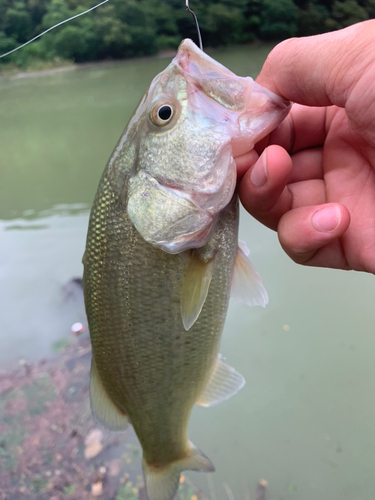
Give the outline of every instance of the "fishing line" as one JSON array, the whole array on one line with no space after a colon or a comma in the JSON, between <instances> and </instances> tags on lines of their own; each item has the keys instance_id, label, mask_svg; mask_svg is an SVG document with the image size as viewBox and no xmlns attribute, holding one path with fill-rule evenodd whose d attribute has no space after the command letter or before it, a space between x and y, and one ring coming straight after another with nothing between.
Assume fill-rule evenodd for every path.
<instances>
[{"instance_id":1,"label":"fishing line","mask_svg":"<svg viewBox=\"0 0 375 500\"><path fill-rule=\"evenodd\" d=\"M0 59L20 49L39 38L50 31L59 26L70 21L83 15L91 11L108 2L110 0L105 0L100 3L89 9L83 12L73 16L49 28L40 34L14 49L4 54L0 55Z\"/></svg>"},{"instance_id":2,"label":"fishing line","mask_svg":"<svg viewBox=\"0 0 375 500\"><path fill-rule=\"evenodd\" d=\"M103 0L103 1L87 10L81 13L75 15L65 20L58 23L21 45L5 53L0 55L0 59L5 57L15 52L36 40L47 33L56 28L70 21L88 13L93 10L108 2L110 0ZM197 18L194 12L190 9L189 4L189 0L186 0L186 9L193 17L196 27L198 35L200 48L203 52L203 47L201 35L199 26Z\"/></svg>"},{"instance_id":3,"label":"fishing line","mask_svg":"<svg viewBox=\"0 0 375 500\"><path fill-rule=\"evenodd\" d=\"M201 35L199 26L197 18L194 12L190 9L189 4L189 0L186 0L186 10L192 15L195 22L196 28L198 33L199 43L200 48L203 52L203 48Z\"/></svg>"}]
</instances>

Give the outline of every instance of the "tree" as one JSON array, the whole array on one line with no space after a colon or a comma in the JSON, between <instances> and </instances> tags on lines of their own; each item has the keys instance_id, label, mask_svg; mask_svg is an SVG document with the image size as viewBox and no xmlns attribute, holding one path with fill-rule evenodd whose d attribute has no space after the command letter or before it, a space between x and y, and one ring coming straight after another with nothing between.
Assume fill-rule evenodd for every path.
<instances>
[{"instance_id":1,"label":"tree","mask_svg":"<svg viewBox=\"0 0 375 500\"><path fill-rule=\"evenodd\" d=\"M226 45L230 43L239 43L241 40L243 30L244 20L240 8L233 6L228 6L223 3L211 3L207 8L203 18L204 20L202 24L206 32L205 40L208 45Z\"/></svg>"},{"instance_id":2,"label":"tree","mask_svg":"<svg viewBox=\"0 0 375 500\"><path fill-rule=\"evenodd\" d=\"M30 16L26 9L25 3L20 1L18 2L14 2L13 6L7 9L5 15L5 31L7 35L17 40L21 43L26 42L29 38L32 30L32 26Z\"/></svg>"},{"instance_id":3,"label":"tree","mask_svg":"<svg viewBox=\"0 0 375 500\"><path fill-rule=\"evenodd\" d=\"M370 17L369 16L365 9L360 6L355 0L346 0L342 2L336 0L332 9L331 18L327 20L326 24L329 29L332 30L344 28L358 22L366 20Z\"/></svg>"},{"instance_id":4,"label":"tree","mask_svg":"<svg viewBox=\"0 0 375 500\"><path fill-rule=\"evenodd\" d=\"M313 2L309 2L304 9L299 10L298 17L298 36L314 35L328 31L328 29L325 23L327 18L329 17L329 13L327 9L322 5L317 4Z\"/></svg>"},{"instance_id":5,"label":"tree","mask_svg":"<svg viewBox=\"0 0 375 500\"><path fill-rule=\"evenodd\" d=\"M3 60L0 64L10 62L23 67L36 61L54 61L57 65L63 58L79 62L149 55L163 49L176 48L183 38L191 38L197 42L197 31L192 17L186 12L184 0L113 0L86 15L73 20ZM341 28L375 16L375 0L191 0L191 6L198 18L204 46L214 46L248 42L256 39L277 40L297 35L310 35ZM5 53L45 30L95 5L98 0L0 0L0 53Z\"/></svg>"},{"instance_id":6,"label":"tree","mask_svg":"<svg viewBox=\"0 0 375 500\"><path fill-rule=\"evenodd\" d=\"M366 11L368 14L370 18L375 18L375 0L364 0L362 6Z\"/></svg>"},{"instance_id":7,"label":"tree","mask_svg":"<svg viewBox=\"0 0 375 500\"><path fill-rule=\"evenodd\" d=\"M261 26L259 32L261 37L267 39L281 39L295 36L297 32L297 27L298 9L292 0L264 0L261 12Z\"/></svg>"},{"instance_id":8,"label":"tree","mask_svg":"<svg viewBox=\"0 0 375 500\"><path fill-rule=\"evenodd\" d=\"M9 37L3 32L5 31L0 31L0 54L3 54L8 52L15 48L17 45L17 43L15 39L11 37Z\"/></svg>"}]
</instances>

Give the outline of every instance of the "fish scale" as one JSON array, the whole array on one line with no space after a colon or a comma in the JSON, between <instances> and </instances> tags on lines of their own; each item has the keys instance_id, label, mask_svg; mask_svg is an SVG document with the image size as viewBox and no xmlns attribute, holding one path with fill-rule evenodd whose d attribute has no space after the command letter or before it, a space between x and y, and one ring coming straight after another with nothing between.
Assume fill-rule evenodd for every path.
<instances>
[{"instance_id":1,"label":"fish scale","mask_svg":"<svg viewBox=\"0 0 375 500\"><path fill-rule=\"evenodd\" d=\"M260 278L238 245L238 198L235 192L236 168L233 155L246 153L287 115L289 104L247 78L238 77L202 52L190 40L184 40L171 64L153 80L120 139L104 171L91 211L84 263L84 294L92 344L92 363L90 387L91 406L97 421L114 430L125 430L130 421L143 448L143 467L148 500L171 500L177 490L181 471L188 469L208 472L214 470L211 461L188 440L187 429L190 413L195 403L211 406L231 397L244 385L244 378L224 362L219 354L219 345L231 292L250 305L266 305L268 298Z\"/></svg>"},{"instance_id":2,"label":"fish scale","mask_svg":"<svg viewBox=\"0 0 375 500\"><path fill-rule=\"evenodd\" d=\"M237 219L237 204L236 199L222 214L217 231L223 241L217 256L218 264L213 276L208 297L198 320L188 332L183 327L179 305L181 285L186 269L186 261L177 255L170 255L145 243L136 231L126 215L119 213L115 192L111 193L108 182L103 190L103 195L97 197L92 213L85 260L85 293L94 358L105 387L113 402L128 414L150 462L163 460L160 453L165 456L164 461L173 460L185 450L186 429L182 423L187 421L191 409L211 371L215 360L228 302L231 273L237 242L237 224L227 222ZM107 223L101 222L99 228L96 222L104 217ZM124 236L128 244L124 249Z\"/></svg>"}]
</instances>

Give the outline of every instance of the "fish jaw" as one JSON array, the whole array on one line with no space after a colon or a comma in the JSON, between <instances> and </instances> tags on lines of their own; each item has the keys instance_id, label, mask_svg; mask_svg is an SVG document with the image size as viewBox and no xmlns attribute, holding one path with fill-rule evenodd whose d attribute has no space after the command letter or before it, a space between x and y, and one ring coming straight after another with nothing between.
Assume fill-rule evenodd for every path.
<instances>
[{"instance_id":1,"label":"fish jaw","mask_svg":"<svg viewBox=\"0 0 375 500\"><path fill-rule=\"evenodd\" d=\"M233 156L236 157L246 153L252 150L257 142L258 142L278 126L282 122L289 112L291 107L291 103L286 101L274 93L254 82L253 81L252 90L251 104L238 118L238 128L232 139L232 146Z\"/></svg>"},{"instance_id":2,"label":"fish jaw","mask_svg":"<svg viewBox=\"0 0 375 500\"><path fill-rule=\"evenodd\" d=\"M204 53L190 40L183 40L172 63L153 80L137 112L137 133L133 135L138 140L136 166L130 176L125 201L129 218L144 239L149 243L169 253L179 253L188 249L201 247L206 244L212 232L217 216L230 201L235 191L237 174L234 157L250 151L256 143L280 123L289 111L290 103L255 83L250 77L239 77ZM173 109L172 119L166 125L158 126L153 119L154 110L165 103Z\"/></svg>"},{"instance_id":3,"label":"fish jaw","mask_svg":"<svg viewBox=\"0 0 375 500\"><path fill-rule=\"evenodd\" d=\"M138 175L130 179L128 189L129 195L127 209L128 215L138 232L143 235L147 242L158 248L172 254L180 253L191 248L204 246L213 229L216 218L207 210L203 210L196 204L191 196L179 190L161 185L158 181L146 173L141 171Z\"/></svg>"},{"instance_id":4,"label":"fish jaw","mask_svg":"<svg viewBox=\"0 0 375 500\"><path fill-rule=\"evenodd\" d=\"M206 111L211 107L217 114L217 119L225 121L230 129L232 152L234 157L241 155L253 149L254 145L280 124L290 111L291 103L276 94L261 86L250 77L239 77L202 51L190 39L185 39L180 45L175 59L185 77L201 90L205 96L217 102L221 107L207 106Z\"/></svg>"}]
</instances>

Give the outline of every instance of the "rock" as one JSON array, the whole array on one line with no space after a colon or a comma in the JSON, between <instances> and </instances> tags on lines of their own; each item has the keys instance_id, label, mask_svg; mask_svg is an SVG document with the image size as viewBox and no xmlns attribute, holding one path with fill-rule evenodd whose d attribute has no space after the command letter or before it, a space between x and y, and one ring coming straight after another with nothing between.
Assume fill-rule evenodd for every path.
<instances>
[{"instance_id":1,"label":"rock","mask_svg":"<svg viewBox=\"0 0 375 500\"><path fill-rule=\"evenodd\" d=\"M91 459L99 454L103 447L101 442L103 438L103 434L101 430L97 429L93 429L87 436L85 440L85 444L86 446L84 451L84 455L87 460Z\"/></svg>"},{"instance_id":2,"label":"rock","mask_svg":"<svg viewBox=\"0 0 375 500\"><path fill-rule=\"evenodd\" d=\"M101 481L98 482L94 483L93 483L91 488L91 492L93 496L99 496L103 494L103 485Z\"/></svg>"}]
</instances>

